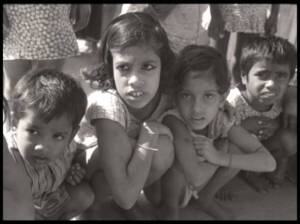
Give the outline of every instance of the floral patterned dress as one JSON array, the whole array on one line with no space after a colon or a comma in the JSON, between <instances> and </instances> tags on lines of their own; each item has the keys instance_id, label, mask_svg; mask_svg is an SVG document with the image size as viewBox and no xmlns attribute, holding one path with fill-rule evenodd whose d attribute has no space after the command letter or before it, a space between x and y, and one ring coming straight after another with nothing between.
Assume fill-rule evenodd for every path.
<instances>
[{"instance_id":1,"label":"floral patterned dress","mask_svg":"<svg viewBox=\"0 0 300 224\"><path fill-rule=\"evenodd\" d=\"M71 4L6 4L4 7L9 24L9 32L3 43L3 59L6 60L25 59L32 60L48 60L61 59L77 55L78 53L78 47L75 34L72 27L69 17L70 17Z\"/></svg>"},{"instance_id":2,"label":"floral patterned dress","mask_svg":"<svg viewBox=\"0 0 300 224\"><path fill-rule=\"evenodd\" d=\"M223 19L225 22L225 30L232 32L257 33L264 33L264 27L267 17L267 13L270 8L270 4L220 4L219 6Z\"/></svg>"}]
</instances>

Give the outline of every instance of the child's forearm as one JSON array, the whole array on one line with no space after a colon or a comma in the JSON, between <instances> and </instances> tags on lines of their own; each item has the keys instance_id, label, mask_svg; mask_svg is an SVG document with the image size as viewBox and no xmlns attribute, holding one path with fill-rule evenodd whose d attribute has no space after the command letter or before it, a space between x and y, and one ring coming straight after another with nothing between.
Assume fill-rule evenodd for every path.
<instances>
[{"instance_id":1,"label":"child's forearm","mask_svg":"<svg viewBox=\"0 0 300 224\"><path fill-rule=\"evenodd\" d=\"M261 149L258 149L257 152L251 153L231 153L219 152L219 158L217 161L216 165L232 168L250 171L259 172L270 172L275 170L276 166L276 162L272 155L269 153Z\"/></svg>"}]
</instances>

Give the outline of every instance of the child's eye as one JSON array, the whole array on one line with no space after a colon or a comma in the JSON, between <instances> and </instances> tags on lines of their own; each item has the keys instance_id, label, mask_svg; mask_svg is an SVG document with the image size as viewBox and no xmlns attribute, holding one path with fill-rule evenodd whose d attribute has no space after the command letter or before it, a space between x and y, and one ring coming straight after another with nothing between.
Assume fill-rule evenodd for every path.
<instances>
[{"instance_id":1,"label":"child's eye","mask_svg":"<svg viewBox=\"0 0 300 224\"><path fill-rule=\"evenodd\" d=\"M143 64L143 69L148 71L152 70L156 68L154 65L150 64L145 64L144 66Z\"/></svg>"},{"instance_id":2,"label":"child's eye","mask_svg":"<svg viewBox=\"0 0 300 224\"><path fill-rule=\"evenodd\" d=\"M128 71L129 70L129 66L125 64L123 65L119 65L115 68L118 70L122 72Z\"/></svg>"},{"instance_id":3,"label":"child's eye","mask_svg":"<svg viewBox=\"0 0 300 224\"><path fill-rule=\"evenodd\" d=\"M261 79L264 80L268 78L269 77L269 73L265 72L260 72L255 75L257 76Z\"/></svg>"},{"instance_id":4,"label":"child's eye","mask_svg":"<svg viewBox=\"0 0 300 224\"><path fill-rule=\"evenodd\" d=\"M56 140L64 140L65 136L61 134L55 134L54 137Z\"/></svg>"},{"instance_id":5,"label":"child's eye","mask_svg":"<svg viewBox=\"0 0 300 224\"><path fill-rule=\"evenodd\" d=\"M213 93L208 93L204 95L205 99L205 100L210 102L215 101L215 100L217 96L217 94Z\"/></svg>"},{"instance_id":6,"label":"child's eye","mask_svg":"<svg viewBox=\"0 0 300 224\"><path fill-rule=\"evenodd\" d=\"M180 97L184 99L190 99L191 98L191 94L187 93L183 93L185 92L181 93L180 92Z\"/></svg>"},{"instance_id":7,"label":"child's eye","mask_svg":"<svg viewBox=\"0 0 300 224\"><path fill-rule=\"evenodd\" d=\"M27 129L27 132L31 135L37 135L38 133L38 131L34 129Z\"/></svg>"},{"instance_id":8,"label":"child's eye","mask_svg":"<svg viewBox=\"0 0 300 224\"><path fill-rule=\"evenodd\" d=\"M289 74L285 73L279 73L277 74L279 79L287 79L289 76Z\"/></svg>"}]
</instances>

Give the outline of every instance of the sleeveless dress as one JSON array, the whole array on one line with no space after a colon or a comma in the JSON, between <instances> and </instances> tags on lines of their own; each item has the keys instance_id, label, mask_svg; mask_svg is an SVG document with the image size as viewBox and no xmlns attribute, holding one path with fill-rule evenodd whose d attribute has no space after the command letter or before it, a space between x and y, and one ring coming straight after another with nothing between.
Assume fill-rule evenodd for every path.
<instances>
[{"instance_id":1,"label":"sleeveless dress","mask_svg":"<svg viewBox=\"0 0 300 224\"><path fill-rule=\"evenodd\" d=\"M50 60L68 58L78 54L78 47L76 37L71 23L69 18L70 16L71 4L6 4L4 7L9 24L9 30L7 36L3 42L3 59L6 60L24 59L33 60Z\"/></svg>"}]
</instances>

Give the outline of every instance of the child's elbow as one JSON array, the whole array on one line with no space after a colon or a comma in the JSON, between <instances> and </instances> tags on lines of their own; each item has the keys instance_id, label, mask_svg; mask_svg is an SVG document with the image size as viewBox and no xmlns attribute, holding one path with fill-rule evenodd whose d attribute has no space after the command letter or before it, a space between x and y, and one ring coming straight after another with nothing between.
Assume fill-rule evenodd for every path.
<instances>
[{"instance_id":1,"label":"child's elbow","mask_svg":"<svg viewBox=\"0 0 300 224\"><path fill-rule=\"evenodd\" d=\"M136 199L129 195L132 195L129 192L127 193L123 191L124 192L120 192L120 194L114 196L114 199L117 204L122 208L126 210L127 210L131 209L134 205L136 201Z\"/></svg>"},{"instance_id":2,"label":"child's elbow","mask_svg":"<svg viewBox=\"0 0 300 224\"><path fill-rule=\"evenodd\" d=\"M267 167L266 165L267 170L265 171L270 172L276 171L275 170L277 166L276 161L273 156L269 156L266 162Z\"/></svg>"}]
</instances>

